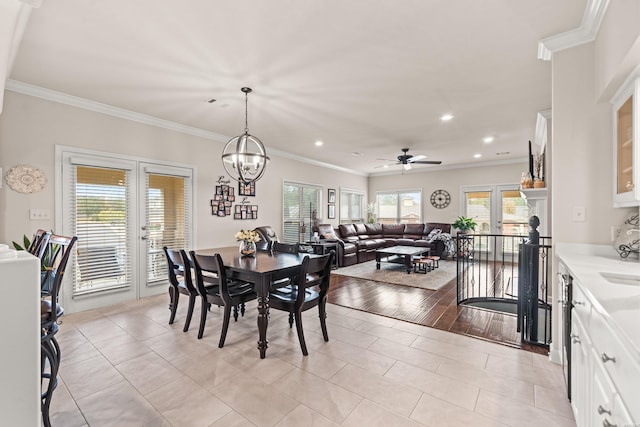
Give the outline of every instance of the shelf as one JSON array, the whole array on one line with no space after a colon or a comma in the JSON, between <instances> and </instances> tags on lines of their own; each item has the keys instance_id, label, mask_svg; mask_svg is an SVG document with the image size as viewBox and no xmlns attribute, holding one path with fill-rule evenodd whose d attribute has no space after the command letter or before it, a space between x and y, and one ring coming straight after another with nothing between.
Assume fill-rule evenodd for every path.
<instances>
[{"instance_id":1,"label":"shelf","mask_svg":"<svg viewBox=\"0 0 640 427\"><path fill-rule=\"evenodd\" d=\"M521 194L524 199L532 200L539 199L544 199L546 200L548 195L547 193L547 189L546 187L544 188L540 188L522 189L521 187L520 192Z\"/></svg>"}]
</instances>

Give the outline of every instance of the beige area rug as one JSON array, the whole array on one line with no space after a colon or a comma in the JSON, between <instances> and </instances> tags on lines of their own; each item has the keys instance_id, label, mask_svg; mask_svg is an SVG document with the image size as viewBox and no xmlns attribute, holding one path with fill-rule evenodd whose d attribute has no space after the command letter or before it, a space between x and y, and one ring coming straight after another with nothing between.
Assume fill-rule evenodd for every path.
<instances>
[{"instance_id":1,"label":"beige area rug","mask_svg":"<svg viewBox=\"0 0 640 427\"><path fill-rule=\"evenodd\" d=\"M376 260L340 268L332 272L332 274L353 277L363 279L396 284L433 290L436 290L443 286L456 277L456 261L445 261L441 260L439 264L440 267L431 271L426 274L412 272L407 274L405 265L385 262L381 262L381 270L376 270Z\"/></svg>"}]
</instances>

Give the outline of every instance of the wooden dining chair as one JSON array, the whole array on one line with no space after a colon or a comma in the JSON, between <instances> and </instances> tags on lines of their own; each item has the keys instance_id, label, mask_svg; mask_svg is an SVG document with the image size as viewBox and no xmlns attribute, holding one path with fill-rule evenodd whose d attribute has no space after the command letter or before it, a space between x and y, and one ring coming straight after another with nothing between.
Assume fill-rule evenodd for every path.
<instances>
[{"instance_id":1,"label":"wooden dining chair","mask_svg":"<svg viewBox=\"0 0 640 427\"><path fill-rule=\"evenodd\" d=\"M289 253L294 254L298 253L298 245L296 244L291 244L275 241L271 243L271 252Z\"/></svg>"},{"instance_id":2,"label":"wooden dining chair","mask_svg":"<svg viewBox=\"0 0 640 427\"><path fill-rule=\"evenodd\" d=\"M329 287L332 262L336 252L332 251L328 254L316 257L305 256L294 279L291 284L291 291L278 289L270 291L270 308L289 312L294 319L303 356L308 354L303 331L302 318L302 312L317 306L319 311L320 323L325 342L329 340L326 325L326 300ZM290 327L293 327L290 320Z\"/></svg>"},{"instance_id":3,"label":"wooden dining chair","mask_svg":"<svg viewBox=\"0 0 640 427\"><path fill-rule=\"evenodd\" d=\"M196 300L199 294L193 283L190 264L185 252L183 257L182 251L170 249L164 245L163 249L167 259L169 283L170 308L170 315L169 324L173 324L176 316L180 293L189 297L187 315L183 329L183 332L187 332L190 325Z\"/></svg>"},{"instance_id":4,"label":"wooden dining chair","mask_svg":"<svg viewBox=\"0 0 640 427\"><path fill-rule=\"evenodd\" d=\"M228 279L226 273L222 259L219 254L209 255L200 255L191 250L190 256L194 266L196 278L196 286L198 291L202 298L201 316L198 339L202 338L204 332L207 314L210 307L213 304L224 307L223 322L218 348L223 348L229 324L232 309L236 310L238 306L244 306L245 302L256 299L256 294L252 283ZM206 283L216 283L217 287L206 287ZM237 322L237 311L234 314L234 318Z\"/></svg>"},{"instance_id":5,"label":"wooden dining chair","mask_svg":"<svg viewBox=\"0 0 640 427\"><path fill-rule=\"evenodd\" d=\"M52 233L46 231L42 229L37 230L32 239L29 246L26 250L31 254L36 256L41 259L46 248L47 243Z\"/></svg>"}]
</instances>

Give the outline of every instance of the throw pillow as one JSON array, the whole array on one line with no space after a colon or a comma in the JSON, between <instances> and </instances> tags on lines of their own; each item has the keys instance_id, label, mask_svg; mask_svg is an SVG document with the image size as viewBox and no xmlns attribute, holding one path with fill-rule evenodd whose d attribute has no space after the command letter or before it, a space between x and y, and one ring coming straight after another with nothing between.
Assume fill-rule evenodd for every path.
<instances>
[{"instance_id":1,"label":"throw pillow","mask_svg":"<svg viewBox=\"0 0 640 427\"><path fill-rule=\"evenodd\" d=\"M441 229L435 228L429 233L426 240L430 243L435 239L437 235L438 235L443 232L442 231Z\"/></svg>"}]
</instances>

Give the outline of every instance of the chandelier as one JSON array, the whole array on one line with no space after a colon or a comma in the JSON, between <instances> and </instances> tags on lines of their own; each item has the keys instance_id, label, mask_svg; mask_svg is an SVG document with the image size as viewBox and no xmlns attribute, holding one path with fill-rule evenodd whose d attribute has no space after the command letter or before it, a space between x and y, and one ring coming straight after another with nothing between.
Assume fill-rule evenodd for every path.
<instances>
[{"instance_id":1,"label":"chandelier","mask_svg":"<svg viewBox=\"0 0 640 427\"><path fill-rule=\"evenodd\" d=\"M266 164L269 159L266 153L263 143L256 137L249 134L248 123L248 94L252 92L252 88L244 87L240 89L245 95L245 128L243 134L232 138L227 142L223 150L222 159L224 168L231 178L239 182L247 184L259 180L263 175L266 168Z\"/></svg>"}]
</instances>

